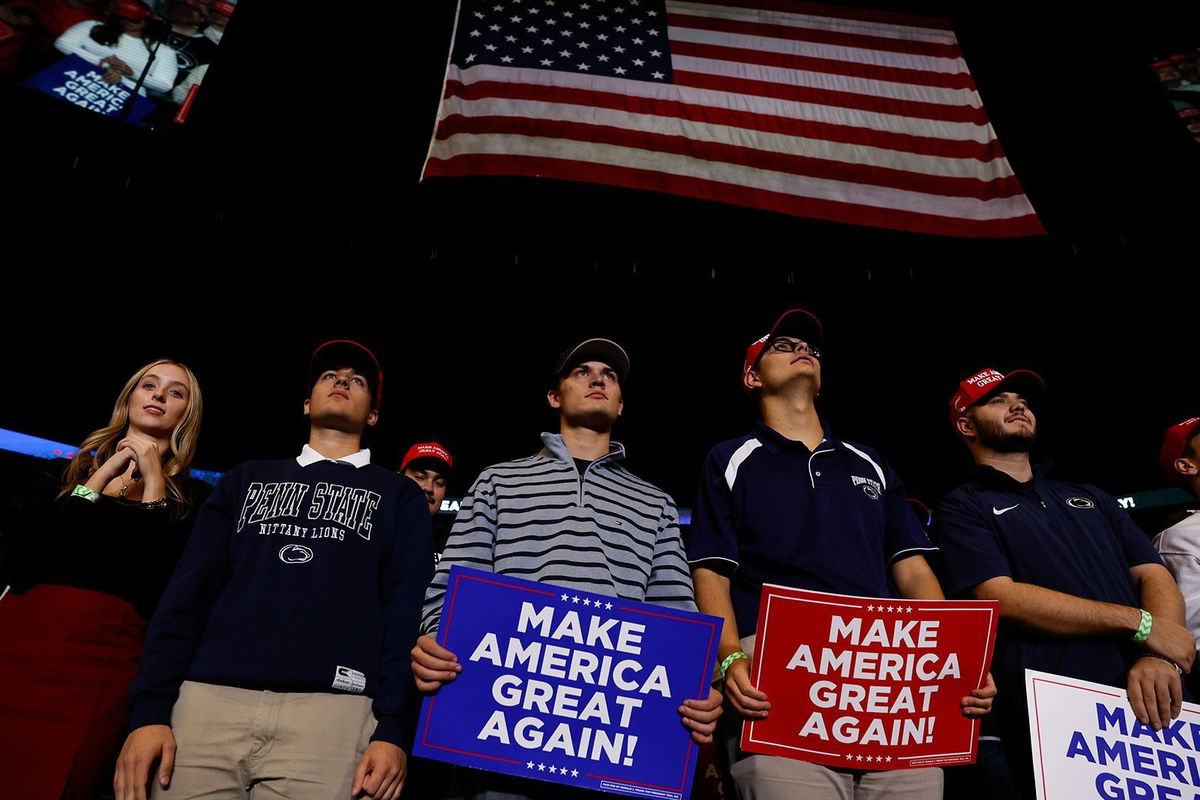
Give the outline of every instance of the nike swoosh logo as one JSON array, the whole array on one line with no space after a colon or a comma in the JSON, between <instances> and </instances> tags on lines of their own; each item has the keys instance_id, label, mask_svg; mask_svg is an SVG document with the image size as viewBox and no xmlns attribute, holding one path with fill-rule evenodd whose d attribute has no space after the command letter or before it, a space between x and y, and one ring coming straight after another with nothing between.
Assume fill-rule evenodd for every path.
<instances>
[{"instance_id":1,"label":"nike swoosh logo","mask_svg":"<svg viewBox=\"0 0 1200 800\"><path fill-rule=\"evenodd\" d=\"M1010 506L1003 509L998 509L993 506L993 511L994 515L998 516L1003 514L1019 506L1019 504L1015 504L1012 506Z\"/></svg>"}]
</instances>

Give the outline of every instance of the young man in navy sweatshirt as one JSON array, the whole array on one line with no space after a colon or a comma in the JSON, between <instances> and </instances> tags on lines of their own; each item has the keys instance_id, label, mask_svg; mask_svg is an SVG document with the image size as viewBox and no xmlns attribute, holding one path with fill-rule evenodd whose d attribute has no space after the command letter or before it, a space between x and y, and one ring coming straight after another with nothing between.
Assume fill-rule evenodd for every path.
<instances>
[{"instance_id":1,"label":"young man in navy sweatshirt","mask_svg":"<svg viewBox=\"0 0 1200 800\"><path fill-rule=\"evenodd\" d=\"M417 484L371 463L369 450L360 449L362 434L377 421L383 379L376 357L360 344L344 340L325 343L313 353L305 412L310 420L309 442L296 459L246 462L227 473L200 512L190 540L148 630L138 676L131 690L131 728L113 780L118 800L143 800L156 761L151 797L267 796L303 800L354 796L394 800L402 789L417 700L409 671L408 650L415 636L422 598L432 573L429 513Z\"/></svg>"}]
</instances>

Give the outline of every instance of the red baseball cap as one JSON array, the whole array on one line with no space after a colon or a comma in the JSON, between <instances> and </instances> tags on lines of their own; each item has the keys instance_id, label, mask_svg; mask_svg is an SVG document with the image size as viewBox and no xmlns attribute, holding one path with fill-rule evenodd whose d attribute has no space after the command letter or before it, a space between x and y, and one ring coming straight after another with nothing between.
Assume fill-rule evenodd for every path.
<instances>
[{"instance_id":1,"label":"red baseball cap","mask_svg":"<svg viewBox=\"0 0 1200 800\"><path fill-rule=\"evenodd\" d=\"M360 343L352 340L330 340L315 348L310 360L309 389L315 384L318 376L327 370L349 367L365 377L374 395L373 409L378 410L382 400L383 376L378 359L372 351Z\"/></svg>"},{"instance_id":2,"label":"red baseball cap","mask_svg":"<svg viewBox=\"0 0 1200 800\"><path fill-rule=\"evenodd\" d=\"M793 336L802 340L813 347L819 347L823 340L823 329L820 321L815 315L805 309L791 309L780 316L768 333L747 347L745 355L743 373L750 371L755 367L765 347L774 337L782 335Z\"/></svg>"},{"instance_id":3,"label":"red baseball cap","mask_svg":"<svg viewBox=\"0 0 1200 800\"><path fill-rule=\"evenodd\" d=\"M151 12L147 6L136 0L116 0L113 6L113 15L122 18L134 20L142 20L149 16Z\"/></svg>"},{"instance_id":4,"label":"red baseball cap","mask_svg":"<svg viewBox=\"0 0 1200 800\"><path fill-rule=\"evenodd\" d=\"M952 426L972 406L980 402L993 393L1006 390L1015 390L1027 397L1039 397L1045 390L1045 383L1038 374L1029 370L1016 370L1007 374L988 368L977 373L960 382L958 389L950 401L950 417Z\"/></svg>"},{"instance_id":5,"label":"red baseball cap","mask_svg":"<svg viewBox=\"0 0 1200 800\"><path fill-rule=\"evenodd\" d=\"M1160 464L1168 477L1181 482L1183 477L1175 470L1174 463L1182 454L1189 441L1200 432L1200 417L1193 417L1170 426L1165 433L1160 453Z\"/></svg>"},{"instance_id":6,"label":"red baseball cap","mask_svg":"<svg viewBox=\"0 0 1200 800\"><path fill-rule=\"evenodd\" d=\"M428 465L432 468L439 462L441 466L436 466L437 471L447 475L453 468L453 458L447 447L437 442L425 442L414 444L406 451L398 471L402 472L415 462L435 462Z\"/></svg>"}]
</instances>

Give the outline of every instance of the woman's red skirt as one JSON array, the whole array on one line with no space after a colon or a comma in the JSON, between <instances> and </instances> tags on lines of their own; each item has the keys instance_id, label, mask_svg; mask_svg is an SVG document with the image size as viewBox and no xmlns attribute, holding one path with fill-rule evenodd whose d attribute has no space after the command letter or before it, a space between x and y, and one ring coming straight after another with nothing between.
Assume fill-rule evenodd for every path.
<instances>
[{"instance_id":1,"label":"woman's red skirt","mask_svg":"<svg viewBox=\"0 0 1200 800\"><path fill-rule=\"evenodd\" d=\"M123 742L128 722L127 691L135 676L146 625L128 602L105 593L45 584L20 595L9 592L0 603L0 794L23 800L92 800L102 788L111 785L113 764Z\"/></svg>"}]
</instances>

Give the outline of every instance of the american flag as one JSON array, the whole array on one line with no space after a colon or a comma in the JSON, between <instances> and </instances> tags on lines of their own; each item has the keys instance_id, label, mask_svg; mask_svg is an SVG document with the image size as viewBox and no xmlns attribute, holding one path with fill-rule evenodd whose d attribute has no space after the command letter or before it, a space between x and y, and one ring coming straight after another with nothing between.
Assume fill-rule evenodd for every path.
<instances>
[{"instance_id":1,"label":"american flag","mask_svg":"<svg viewBox=\"0 0 1200 800\"><path fill-rule=\"evenodd\" d=\"M952 236L1006 237L1045 233L999 145L948 20L782 0L725 0L721 3L666 0L461 0L437 124L423 176L520 175L593 182L670 193L833 221Z\"/></svg>"}]
</instances>

